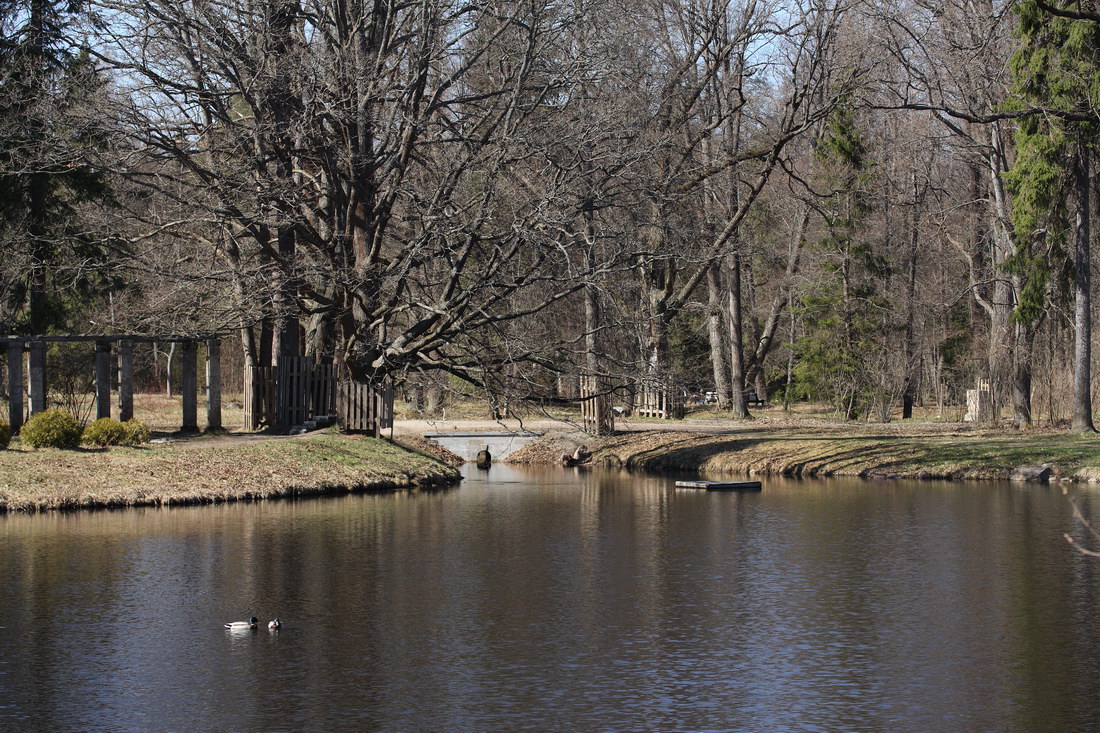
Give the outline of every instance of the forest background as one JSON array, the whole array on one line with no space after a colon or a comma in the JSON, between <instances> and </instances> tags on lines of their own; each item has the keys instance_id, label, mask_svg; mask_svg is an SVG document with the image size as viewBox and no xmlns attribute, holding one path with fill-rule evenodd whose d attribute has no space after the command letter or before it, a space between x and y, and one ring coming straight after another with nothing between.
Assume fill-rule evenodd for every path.
<instances>
[{"instance_id":1,"label":"forest background","mask_svg":"<svg viewBox=\"0 0 1100 733\"><path fill-rule=\"evenodd\" d=\"M0 4L0 333L238 334L241 366L272 364L282 355L304 354L366 382L391 381L427 414L440 410L452 390L478 394L493 406L575 397L580 375L601 375L625 405L645 380L669 382L693 392L713 391L736 418L747 415L746 391L774 401L825 403L844 420L953 415L977 382L988 383L996 410L1023 428L1036 422L1092 432L1091 220L1098 195L1093 168L1100 103L1100 8L1096 2L717 2L713 0L350 0L87 0L6 0ZM90 356L56 344L50 367L91 377ZM145 379L158 383L171 353L145 353Z\"/></svg>"}]
</instances>

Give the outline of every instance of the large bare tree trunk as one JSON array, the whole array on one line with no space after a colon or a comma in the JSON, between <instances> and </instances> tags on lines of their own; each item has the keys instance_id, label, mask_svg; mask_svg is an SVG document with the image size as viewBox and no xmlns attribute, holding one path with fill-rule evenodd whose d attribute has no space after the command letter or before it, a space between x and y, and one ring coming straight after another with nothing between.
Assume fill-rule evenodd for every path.
<instances>
[{"instance_id":1,"label":"large bare tree trunk","mask_svg":"<svg viewBox=\"0 0 1100 733\"><path fill-rule=\"evenodd\" d=\"M1024 429L1031 425L1033 417L1031 407L1032 375L1032 361L1035 327L1017 324L1015 375L1013 385L1013 405L1014 419L1019 429Z\"/></svg>"},{"instance_id":2,"label":"large bare tree trunk","mask_svg":"<svg viewBox=\"0 0 1100 733\"><path fill-rule=\"evenodd\" d=\"M1091 401L1091 296L1090 273L1090 226L1091 200L1089 188L1089 153L1083 139L1079 137L1075 175L1077 206L1075 229L1075 317L1074 382L1072 431L1076 433L1095 432L1092 418Z\"/></svg>"},{"instance_id":3,"label":"large bare tree trunk","mask_svg":"<svg viewBox=\"0 0 1100 733\"><path fill-rule=\"evenodd\" d=\"M667 376L668 360L668 328L672 315L670 308L671 284L676 280L676 269L672 260L658 260L643 268L646 287L645 297L647 310L648 328L648 338L646 344L646 376L653 378L663 378Z\"/></svg>"},{"instance_id":4,"label":"large bare tree trunk","mask_svg":"<svg viewBox=\"0 0 1100 733\"><path fill-rule=\"evenodd\" d=\"M583 287L585 332L584 336L585 354L585 368L589 375L598 376L601 367L599 355L598 342L601 316L600 311L599 295L595 283L589 282ZM586 268L590 271L594 269L596 262L596 254L594 250L596 234L592 211L587 209L584 216L584 227L585 241L584 254L586 261Z\"/></svg>"},{"instance_id":5,"label":"large bare tree trunk","mask_svg":"<svg viewBox=\"0 0 1100 733\"><path fill-rule=\"evenodd\" d=\"M261 322L260 326L259 347L259 364L269 366L274 364L273 357L273 335L274 331L271 319L266 317Z\"/></svg>"},{"instance_id":6,"label":"large bare tree trunk","mask_svg":"<svg viewBox=\"0 0 1100 733\"><path fill-rule=\"evenodd\" d=\"M916 316L916 280L919 245L919 236L917 216L911 216L910 227L911 231L907 273L907 299L906 330L904 350L905 385L903 393L902 419L912 419L913 409L919 377L915 362L917 321Z\"/></svg>"},{"instance_id":7,"label":"large bare tree trunk","mask_svg":"<svg viewBox=\"0 0 1100 733\"><path fill-rule=\"evenodd\" d=\"M990 319L990 335L988 359L990 383L992 388L995 414L999 412L1010 392L1009 385L1013 383L1012 369L1015 332L1011 323L1011 315L1016 303L1016 295L1010 280L1003 275L1002 266L1015 252L1014 242L1006 223L1010 220L1008 199L1004 184L1004 171L1007 166L1004 148L1005 143L998 124L992 124L990 128L990 152L987 156L990 173L989 184L992 203L993 224L990 230L991 248L990 258L994 281L991 298L986 306Z\"/></svg>"},{"instance_id":8,"label":"large bare tree trunk","mask_svg":"<svg viewBox=\"0 0 1100 733\"><path fill-rule=\"evenodd\" d=\"M32 170L24 181L27 188L27 234L30 241L31 267L28 286L28 324L31 334L46 334L48 324L47 271L51 257L51 247L47 235L48 203L50 184L49 175L43 170ZM30 55L37 61L34 71L42 76L31 83L47 84L47 76L43 67L48 56L46 47L47 23L45 3L33 2L29 4ZM33 135L44 135L41 120L36 120L28 123L34 127Z\"/></svg>"},{"instance_id":9,"label":"large bare tree trunk","mask_svg":"<svg viewBox=\"0 0 1100 733\"><path fill-rule=\"evenodd\" d=\"M293 280L288 274L291 269L295 252L294 231L288 227L281 227L278 233L278 249L281 266L273 269L275 281L273 285L275 296L275 324L273 338L273 357L276 361L281 357L292 357L300 355L301 343L297 300Z\"/></svg>"},{"instance_id":10,"label":"large bare tree trunk","mask_svg":"<svg viewBox=\"0 0 1100 733\"><path fill-rule=\"evenodd\" d=\"M597 291L594 285L589 284L584 287L585 347L585 369L591 375L598 375L600 368L600 364L598 348L598 338L600 318L600 311Z\"/></svg>"},{"instance_id":11,"label":"large bare tree trunk","mask_svg":"<svg viewBox=\"0 0 1100 733\"><path fill-rule=\"evenodd\" d=\"M729 295L730 366L731 386L731 399L730 408L733 417L739 419L748 418L748 413L744 390L745 386L742 355L743 341L743 328L740 253L734 252L731 257Z\"/></svg>"},{"instance_id":12,"label":"large bare tree trunk","mask_svg":"<svg viewBox=\"0 0 1100 733\"><path fill-rule=\"evenodd\" d=\"M773 346L780 319L790 303L791 293L790 283L799 270L810 212L809 206L803 206L789 245L788 258L784 275L785 283L775 293L767 316L746 370L746 383L758 383L764 380L763 370L765 361ZM758 395L764 398L764 392L759 390Z\"/></svg>"},{"instance_id":13,"label":"large bare tree trunk","mask_svg":"<svg viewBox=\"0 0 1100 733\"><path fill-rule=\"evenodd\" d=\"M305 325L305 333L304 354L312 359L315 364L331 363L333 354L333 346L335 339L335 328L332 320L328 313L321 312L312 314Z\"/></svg>"},{"instance_id":14,"label":"large bare tree trunk","mask_svg":"<svg viewBox=\"0 0 1100 733\"><path fill-rule=\"evenodd\" d=\"M722 321L722 289L718 263L713 263L709 269L707 275L708 297L708 333L713 379L718 396L718 406L724 410L729 404L730 400L731 381Z\"/></svg>"}]
</instances>

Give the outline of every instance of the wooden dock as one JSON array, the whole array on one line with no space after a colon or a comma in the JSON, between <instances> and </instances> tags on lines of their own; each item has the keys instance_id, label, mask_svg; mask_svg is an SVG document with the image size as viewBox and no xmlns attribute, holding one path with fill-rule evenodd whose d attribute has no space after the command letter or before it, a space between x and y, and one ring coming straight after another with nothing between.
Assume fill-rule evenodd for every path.
<instances>
[{"instance_id":1,"label":"wooden dock","mask_svg":"<svg viewBox=\"0 0 1100 733\"><path fill-rule=\"evenodd\" d=\"M710 491L760 491L762 486L760 481L718 481L696 480L675 481L675 487L680 488L703 489Z\"/></svg>"}]
</instances>

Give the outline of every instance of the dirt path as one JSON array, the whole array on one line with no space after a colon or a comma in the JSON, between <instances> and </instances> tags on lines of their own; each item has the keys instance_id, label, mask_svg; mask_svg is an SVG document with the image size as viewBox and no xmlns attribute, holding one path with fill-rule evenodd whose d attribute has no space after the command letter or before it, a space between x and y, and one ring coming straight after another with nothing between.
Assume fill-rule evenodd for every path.
<instances>
[{"instance_id":1,"label":"dirt path","mask_svg":"<svg viewBox=\"0 0 1100 733\"><path fill-rule=\"evenodd\" d=\"M911 436L922 435L973 435L1015 433L1014 428L964 423L942 422L844 423L823 419L757 413L752 419L741 421L720 418L690 417L683 420L656 420L617 418L615 422L616 433L661 432L683 432L722 435L738 434L771 433L790 430L855 435ZM580 424L572 421L546 419L528 420L420 420L397 420L394 429L395 435L428 433L496 431L571 432L580 430ZM1033 428L1029 433L1048 432Z\"/></svg>"},{"instance_id":2,"label":"dirt path","mask_svg":"<svg viewBox=\"0 0 1100 733\"><path fill-rule=\"evenodd\" d=\"M881 424L844 424L822 419L763 414L758 414L752 419L740 422L729 419L692 417L682 420L646 420L617 418L615 431L621 435L645 432L667 432L746 436L790 431L840 436L933 436L1000 435L1016 432L1003 427L941 422L900 422ZM394 436L420 436L431 433L452 433L498 431L562 432L567 433L580 432L579 424L572 421L541 418L532 420L509 419L497 421L485 419L421 419L396 421L392 432ZM289 435L262 433L233 432L218 437L203 434L162 436L155 445L171 445L179 447L227 446L244 445L272 441L293 441L316 433ZM1047 431L1031 430L1033 434ZM383 431L387 438L391 431Z\"/></svg>"}]
</instances>

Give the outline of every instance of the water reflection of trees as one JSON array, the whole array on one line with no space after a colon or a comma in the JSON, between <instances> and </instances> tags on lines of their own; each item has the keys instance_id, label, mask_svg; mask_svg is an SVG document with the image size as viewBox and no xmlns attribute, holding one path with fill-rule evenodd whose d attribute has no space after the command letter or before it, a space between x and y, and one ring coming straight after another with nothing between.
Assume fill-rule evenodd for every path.
<instances>
[{"instance_id":1,"label":"water reflection of trees","mask_svg":"<svg viewBox=\"0 0 1100 733\"><path fill-rule=\"evenodd\" d=\"M210 678L229 680L197 720L260 727L307 725L339 708L369 729L396 725L428 686L435 704L424 725L450 720L475 724L499 705L545 711L555 691L622 705L634 721L677 719L684 727L751 726L762 710L782 724L810 718L837 729L947 720L959 729L990 726L1079 729L1096 715L1095 681L1100 650L1091 629L1097 601L1097 564L1056 540L1071 511L1056 490L1031 487L840 481L769 481L760 495L675 490L670 479L618 473L516 471L508 483L474 482L452 492L7 518L0 521L1 616L22 647L6 657L9 680L23 677L13 704L57 710L56 727L71 727L89 700L115 712L122 689L140 669L143 683L202 690ZM283 616L288 626L279 636L260 635L230 648L221 643L220 622L249 612ZM280 663L279 680L303 698L295 709L257 697L252 685L273 658ZM94 653L70 628L96 617ZM184 702L169 696L163 704L166 719L181 719ZM709 703L692 708L693 688ZM96 679L107 668L115 679Z\"/></svg>"}]
</instances>

